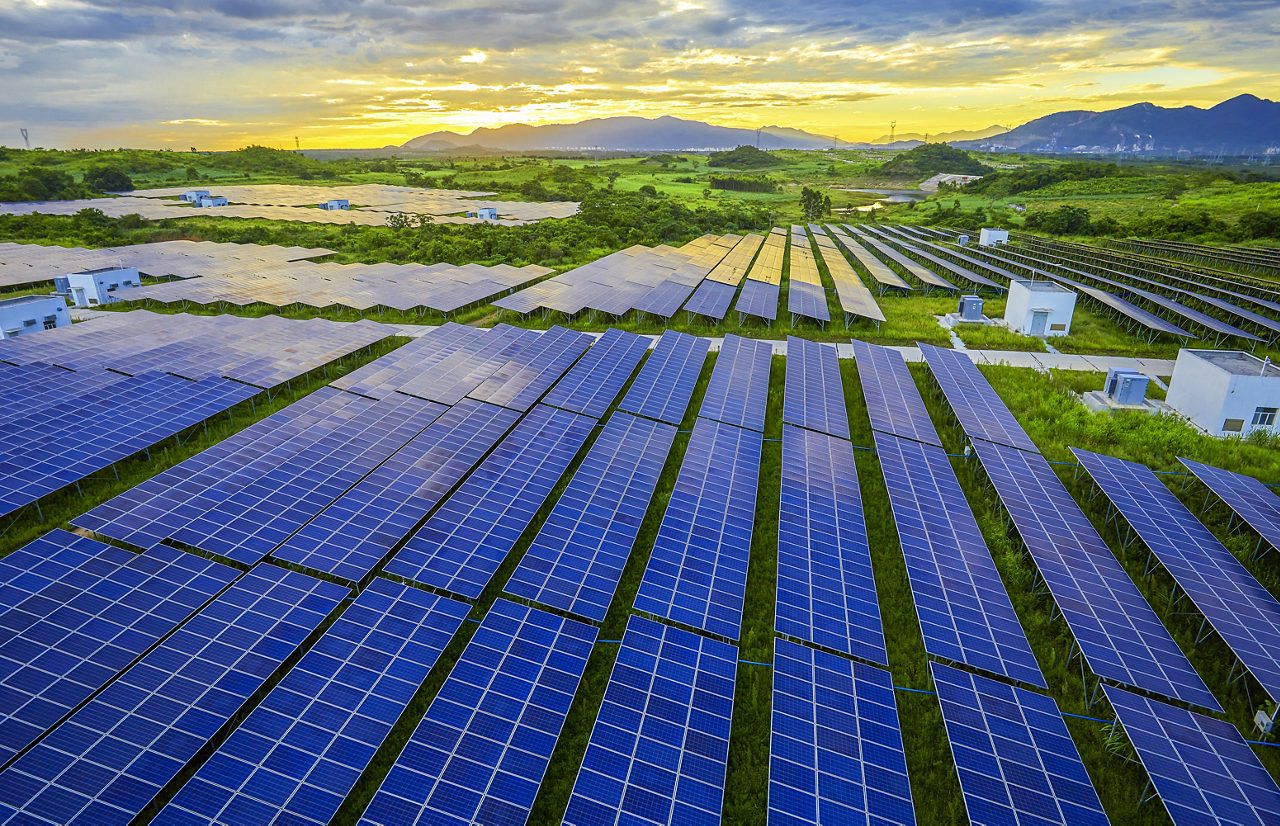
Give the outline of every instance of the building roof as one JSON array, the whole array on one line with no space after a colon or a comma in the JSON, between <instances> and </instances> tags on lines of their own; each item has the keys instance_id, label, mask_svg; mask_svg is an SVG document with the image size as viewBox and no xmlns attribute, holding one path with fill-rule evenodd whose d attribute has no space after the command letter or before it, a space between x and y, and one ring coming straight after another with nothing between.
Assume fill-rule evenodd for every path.
<instances>
[{"instance_id":1,"label":"building roof","mask_svg":"<svg viewBox=\"0 0 1280 826\"><path fill-rule=\"evenodd\" d=\"M51 301L56 301L65 307L65 302L60 296L54 295L30 295L4 299L0 299L0 308L28 304L44 303Z\"/></svg>"},{"instance_id":2,"label":"building roof","mask_svg":"<svg viewBox=\"0 0 1280 826\"><path fill-rule=\"evenodd\" d=\"M1034 292L1055 292L1068 293L1072 291L1053 281L1038 279L1015 279L1013 283L1017 283L1027 290Z\"/></svg>"},{"instance_id":3,"label":"building roof","mask_svg":"<svg viewBox=\"0 0 1280 826\"><path fill-rule=\"evenodd\" d=\"M1263 376L1280 378L1280 366L1269 360L1264 360L1243 351L1213 350L1183 350L1233 375L1250 376Z\"/></svg>"},{"instance_id":4,"label":"building roof","mask_svg":"<svg viewBox=\"0 0 1280 826\"><path fill-rule=\"evenodd\" d=\"M135 267L112 266L104 267L79 271L68 275L87 275L121 271L136 271Z\"/></svg>"}]
</instances>

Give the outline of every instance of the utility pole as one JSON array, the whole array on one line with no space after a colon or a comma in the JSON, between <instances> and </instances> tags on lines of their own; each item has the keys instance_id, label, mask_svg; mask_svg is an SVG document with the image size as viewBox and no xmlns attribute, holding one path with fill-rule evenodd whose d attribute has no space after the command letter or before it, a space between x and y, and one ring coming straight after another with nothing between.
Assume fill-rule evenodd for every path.
<instances>
[{"instance_id":1,"label":"utility pole","mask_svg":"<svg viewBox=\"0 0 1280 826\"><path fill-rule=\"evenodd\" d=\"M300 152L300 142L298 136L295 136L295 149Z\"/></svg>"},{"instance_id":2,"label":"utility pole","mask_svg":"<svg viewBox=\"0 0 1280 826\"><path fill-rule=\"evenodd\" d=\"M761 128L757 128L756 135L755 148L759 149L760 143L760 138Z\"/></svg>"}]
</instances>

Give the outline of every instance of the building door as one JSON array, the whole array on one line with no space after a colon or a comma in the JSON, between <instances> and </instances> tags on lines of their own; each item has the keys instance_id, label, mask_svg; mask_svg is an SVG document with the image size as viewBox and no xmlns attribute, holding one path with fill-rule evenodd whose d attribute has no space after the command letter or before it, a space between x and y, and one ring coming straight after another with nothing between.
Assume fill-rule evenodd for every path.
<instances>
[{"instance_id":1,"label":"building door","mask_svg":"<svg viewBox=\"0 0 1280 826\"><path fill-rule=\"evenodd\" d=\"M1046 332L1049 315L1049 310L1033 310L1030 328L1030 334L1034 336L1044 336Z\"/></svg>"}]
</instances>

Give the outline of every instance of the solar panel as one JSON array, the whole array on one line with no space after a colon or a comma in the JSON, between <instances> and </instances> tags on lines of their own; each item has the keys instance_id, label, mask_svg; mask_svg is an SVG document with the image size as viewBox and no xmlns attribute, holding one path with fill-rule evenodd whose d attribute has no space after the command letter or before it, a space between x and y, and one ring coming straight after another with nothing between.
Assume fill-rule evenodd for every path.
<instances>
[{"instance_id":1,"label":"solar panel","mask_svg":"<svg viewBox=\"0 0 1280 826\"><path fill-rule=\"evenodd\" d=\"M0 811L7 806L16 818L92 825L127 822L136 817L317 627L348 593L346 588L278 568L258 565L18 759L0 774Z\"/></svg>"},{"instance_id":2,"label":"solar panel","mask_svg":"<svg viewBox=\"0 0 1280 826\"><path fill-rule=\"evenodd\" d=\"M695 424L635 602L636 609L732 639L739 638L761 458L762 434L700 417Z\"/></svg>"},{"instance_id":3,"label":"solar panel","mask_svg":"<svg viewBox=\"0 0 1280 826\"><path fill-rule=\"evenodd\" d=\"M696 289L683 308L686 311L719 321L724 318L738 290L736 285L708 280L704 280Z\"/></svg>"},{"instance_id":4,"label":"solar panel","mask_svg":"<svg viewBox=\"0 0 1280 826\"><path fill-rule=\"evenodd\" d=\"M1047 686L978 525L943 448L877 432L875 442L927 652L933 656L960 663L1037 686Z\"/></svg>"},{"instance_id":5,"label":"solar panel","mask_svg":"<svg viewBox=\"0 0 1280 826\"><path fill-rule=\"evenodd\" d=\"M401 824L425 819L433 824L525 823L597 635L594 627L500 599L493 605L365 811L361 824Z\"/></svg>"},{"instance_id":6,"label":"solar panel","mask_svg":"<svg viewBox=\"0 0 1280 826\"><path fill-rule=\"evenodd\" d=\"M588 417L538 404L494 451L386 565L384 571L472 599L479 596L593 431L594 421Z\"/></svg>"},{"instance_id":7,"label":"solar panel","mask_svg":"<svg viewBox=\"0 0 1280 826\"><path fill-rule=\"evenodd\" d=\"M360 582L436 506L489 451L520 417L518 411L466 398L444 414L272 552L273 557L337 576L351 582Z\"/></svg>"},{"instance_id":8,"label":"solar panel","mask_svg":"<svg viewBox=\"0 0 1280 826\"><path fill-rule=\"evenodd\" d=\"M774 625L778 633L888 665L857 472L851 443L827 435L784 424L782 430L782 469L778 532L777 599Z\"/></svg>"},{"instance_id":9,"label":"solar panel","mask_svg":"<svg viewBox=\"0 0 1280 826\"><path fill-rule=\"evenodd\" d=\"M1181 462L1240 518L1264 540L1274 548L1280 549L1280 497L1258 480L1248 476L1181 458Z\"/></svg>"},{"instance_id":10,"label":"solar panel","mask_svg":"<svg viewBox=\"0 0 1280 826\"><path fill-rule=\"evenodd\" d=\"M837 352L833 346L788 335L782 421L848 440L850 434L846 404Z\"/></svg>"},{"instance_id":11,"label":"solar panel","mask_svg":"<svg viewBox=\"0 0 1280 826\"><path fill-rule=\"evenodd\" d=\"M433 367L446 357L466 347L474 347L481 337L488 334L483 330L451 322L447 322L385 355L333 381L330 386L372 398L382 398Z\"/></svg>"},{"instance_id":12,"label":"solar panel","mask_svg":"<svg viewBox=\"0 0 1280 826\"><path fill-rule=\"evenodd\" d=\"M1271 825L1280 809L1280 788L1235 727L1226 722L1106 685L1104 691L1175 826L1211 823Z\"/></svg>"},{"instance_id":13,"label":"solar panel","mask_svg":"<svg viewBox=\"0 0 1280 826\"><path fill-rule=\"evenodd\" d=\"M700 407L699 416L759 431L764 430L772 354L772 345L768 342L742 338L735 335L725 335Z\"/></svg>"},{"instance_id":14,"label":"solar panel","mask_svg":"<svg viewBox=\"0 0 1280 826\"><path fill-rule=\"evenodd\" d=\"M738 654L734 646L633 615L629 621L563 820L572 824L628 823L703 824L719 822L723 801Z\"/></svg>"},{"instance_id":15,"label":"solar panel","mask_svg":"<svg viewBox=\"0 0 1280 826\"><path fill-rule=\"evenodd\" d=\"M329 823L469 612L467 605L376 577L334 624L199 769L152 822L159 824L199 821L239 824L291 821Z\"/></svg>"},{"instance_id":16,"label":"solar panel","mask_svg":"<svg viewBox=\"0 0 1280 826\"><path fill-rule=\"evenodd\" d=\"M675 427L616 412L603 428L506 585L506 592L598 622L604 619L675 437Z\"/></svg>"},{"instance_id":17,"label":"solar panel","mask_svg":"<svg viewBox=\"0 0 1280 826\"><path fill-rule=\"evenodd\" d=\"M1107 497L1210 624L1273 700L1280 699L1280 603L1256 580L1248 570L1151 470L1140 464L1072 448L1074 454Z\"/></svg>"},{"instance_id":18,"label":"solar panel","mask_svg":"<svg viewBox=\"0 0 1280 826\"><path fill-rule=\"evenodd\" d=\"M971 439L979 439L1028 451L1039 452L1037 447L977 367L965 353L921 343L919 347L966 435Z\"/></svg>"},{"instance_id":19,"label":"solar panel","mask_svg":"<svg viewBox=\"0 0 1280 826\"><path fill-rule=\"evenodd\" d=\"M777 313L780 297L780 284L757 280L753 277L748 277L743 283L735 308L740 315L751 315L772 322L777 318Z\"/></svg>"},{"instance_id":20,"label":"solar panel","mask_svg":"<svg viewBox=\"0 0 1280 826\"><path fill-rule=\"evenodd\" d=\"M933 662L931 668L953 757L970 821L974 823L1105 824L1109 822L1056 703L1050 697Z\"/></svg>"},{"instance_id":21,"label":"solar panel","mask_svg":"<svg viewBox=\"0 0 1280 826\"><path fill-rule=\"evenodd\" d=\"M941 446L941 441L904 359L900 353L890 348L853 340L853 350L867 410L872 429L928 444Z\"/></svg>"},{"instance_id":22,"label":"solar panel","mask_svg":"<svg viewBox=\"0 0 1280 826\"><path fill-rule=\"evenodd\" d=\"M880 669L783 640L775 642L768 804L768 822L773 826L801 826L842 823L915 824L915 818L891 675Z\"/></svg>"},{"instance_id":23,"label":"solar panel","mask_svg":"<svg viewBox=\"0 0 1280 826\"><path fill-rule=\"evenodd\" d=\"M1220 706L1142 595L1051 468L1041 455L978 440L974 442L975 450L1094 675L1215 710Z\"/></svg>"},{"instance_id":24,"label":"solar panel","mask_svg":"<svg viewBox=\"0 0 1280 826\"><path fill-rule=\"evenodd\" d=\"M682 421L695 387L709 348L708 340L667 329L663 334L619 406L621 410L672 424L678 424Z\"/></svg>"},{"instance_id":25,"label":"solar panel","mask_svg":"<svg viewBox=\"0 0 1280 826\"><path fill-rule=\"evenodd\" d=\"M543 400L545 404L598 418L603 417L614 400L620 392L649 348L650 341L645 337L610 327L587 352L555 385Z\"/></svg>"},{"instance_id":26,"label":"solar panel","mask_svg":"<svg viewBox=\"0 0 1280 826\"><path fill-rule=\"evenodd\" d=\"M59 529L55 529L0 558L0 612L5 612L56 583L63 582L70 588L83 588L131 558L127 551Z\"/></svg>"},{"instance_id":27,"label":"solar panel","mask_svg":"<svg viewBox=\"0 0 1280 826\"><path fill-rule=\"evenodd\" d=\"M590 346L593 339L587 334L556 326L542 333L511 360L500 367L469 394L471 398L526 412Z\"/></svg>"},{"instance_id":28,"label":"solar panel","mask_svg":"<svg viewBox=\"0 0 1280 826\"><path fill-rule=\"evenodd\" d=\"M536 344L540 337L535 331L499 324L427 366L406 379L395 388L398 392L450 405L455 404L474 391L498 370L520 355L526 348Z\"/></svg>"}]
</instances>

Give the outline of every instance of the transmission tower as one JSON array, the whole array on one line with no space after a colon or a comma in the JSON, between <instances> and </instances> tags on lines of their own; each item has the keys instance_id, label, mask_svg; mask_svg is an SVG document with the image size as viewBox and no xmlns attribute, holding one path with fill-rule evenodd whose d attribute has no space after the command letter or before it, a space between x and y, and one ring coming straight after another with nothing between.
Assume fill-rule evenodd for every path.
<instances>
[{"instance_id":1,"label":"transmission tower","mask_svg":"<svg viewBox=\"0 0 1280 826\"><path fill-rule=\"evenodd\" d=\"M896 120L891 122L890 140L890 144L894 143L894 138L896 130Z\"/></svg>"},{"instance_id":2,"label":"transmission tower","mask_svg":"<svg viewBox=\"0 0 1280 826\"><path fill-rule=\"evenodd\" d=\"M300 151L300 142L298 136L295 136L295 149L299 151Z\"/></svg>"},{"instance_id":3,"label":"transmission tower","mask_svg":"<svg viewBox=\"0 0 1280 826\"><path fill-rule=\"evenodd\" d=\"M27 128L19 128L27 150L30 150L31 146L29 138L29 132Z\"/></svg>"}]
</instances>

